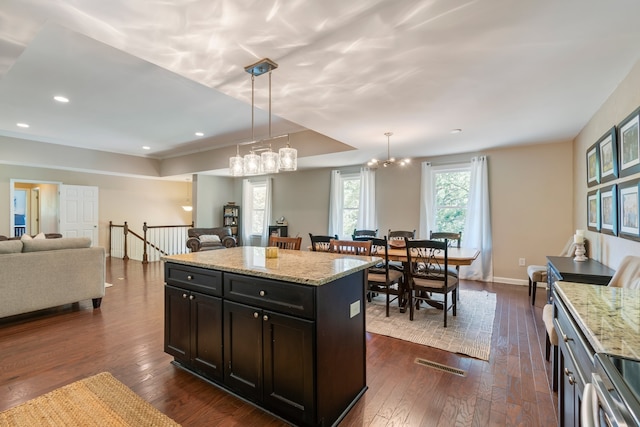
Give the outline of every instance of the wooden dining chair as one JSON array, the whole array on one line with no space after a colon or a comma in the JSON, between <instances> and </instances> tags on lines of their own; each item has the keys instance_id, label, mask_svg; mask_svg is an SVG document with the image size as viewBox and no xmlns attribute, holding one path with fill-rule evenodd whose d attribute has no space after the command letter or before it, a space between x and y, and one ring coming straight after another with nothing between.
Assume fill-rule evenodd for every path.
<instances>
[{"instance_id":1,"label":"wooden dining chair","mask_svg":"<svg viewBox=\"0 0 640 427\"><path fill-rule=\"evenodd\" d=\"M448 242L431 240L412 240L406 239L406 246L408 265L408 302L410 309L410 321L414 316L414 308L419 308L419 302L423 301L430 305L443 310L444 314L444 327L447 327L447 312L452 308L452 314L456 317L457 303L457 296L459 281L458 277L448 273ZM442 294L442 300L435 300L431 297L435 294ZM449 294L452 295L449 301Z\"/></svg>"},{"instance_id":2,"label":"wooden dining chair","mask_svg":"<svg viewBox=\"0 0 640 427\"><path fill-rule=\"evenodd\" d=\"M386 236L383 238L371 238L371 255L382 257L383 261L373 267L368 269L367 298L370 303L373 294L385 294L386 298L386 317L389 317L390 303L398 299L399 306L403 300L402 295L404 290L403 273L394 269L389 269L388 248L389 248ZM391 298L392 294L396 297Z\"/></svg>"},{"instance_id":3,"label":"wooden dining chair","mask_svg":"<svg viewBox=\"0 0 640 427\"><path fill-rule=\"evenodd\" d=\"M330 252L338 253L342 254L361 255L367 256L371 254L371 248L372 244L371 240L356 241L348 240L343 240L331 239L329 244Z\"/></svg>"},{"instance_id":4,"label":"wooden dining chair","mask_svg":"<svg viewBox=\"0 0 640 427\"><path fill-rule=\"evenodd\" d=\"M279 249L300 250L302 238L300 237L290 237L270 236L268 246L275 246L279 248Z\"/></svg>"},{"instance_id":5,"label":"wooden dining chair","mask_svg":"<svg viewBox=\"0 0 640 427\"><path fill-rule=\"evenodd\" d=\"M430 240L438 240L442 241L446 239L448 243L448 247L454 247L461 248L461 236L462 232L436 232L430 231ZM453 274L459 277L460 268L459 264L455 266L449 266L448 269L450 274ZM459 302L460 299L460 294L458 291L457 298Z\"/></svg>"},{"instance_id":6,"label":"wooden dining chair","mask_svg":"<svg viewBox=\"0 0 640 427\"><path fill-rule=\"evenodd\" d=\"M352 240L357 240L358 238L377 237L378 229L374 230L367 230L363 229L359 230L358 229L354 229L354 231L352 235Z\"/></svg>"},{"instance_id":7,"label":"wooden dining chair","mask_svg":"<svg viewBox=\"0 0 640 427\"><path fill-rule=\"evenodd\" d=\"M392 231L390 228L387 235L389 241L390 240L394 240L396 239L401 240L405 238L414 239L416 230L411 231L397 230Z\"/></svg>"},{"instance_id":8,"label":"wooden dining chair","mask_svg":"<svg viewBox=\"0 0 640 427\"><path fill-rule=\"evenodd\" d=\"M332 236L326 235L314 235L310 232L309 234L311 242L311 247L312 251L329 252L329 244L332 239L338 239L337 235Z\"/></svg>"}]
</instances>

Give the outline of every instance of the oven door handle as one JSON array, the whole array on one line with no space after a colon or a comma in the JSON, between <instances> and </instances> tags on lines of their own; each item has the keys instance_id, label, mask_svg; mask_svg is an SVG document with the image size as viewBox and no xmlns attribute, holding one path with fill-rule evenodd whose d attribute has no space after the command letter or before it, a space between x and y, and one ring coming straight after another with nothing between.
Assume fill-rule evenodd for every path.
<instances>
[{"instance_id":1,"label":"oven door handle","mask_svg":"<svg viewBox=\"0 0 640 427\"><path fill-rule=\"evenodd\" d=\"M604 415L607 419L611 427L629 427L628 423L625 420L613 401L604 383L599 375L595 373L592 373L592 383L597 395L597 400L604 413Z\"/></svg>"},{"instance_id":2,"label":"oven door handle","mask_svg":"<svg viewBox=\"0 0 640 427\"><path fill-rule=\"evenodd\" d=\"M580 418L581 426L586 427L598 427L599 423L599 409L598 396L594 386L590 383L586 383L584 388L582 398L580 405Z\"/></svg>"}]
</instances>

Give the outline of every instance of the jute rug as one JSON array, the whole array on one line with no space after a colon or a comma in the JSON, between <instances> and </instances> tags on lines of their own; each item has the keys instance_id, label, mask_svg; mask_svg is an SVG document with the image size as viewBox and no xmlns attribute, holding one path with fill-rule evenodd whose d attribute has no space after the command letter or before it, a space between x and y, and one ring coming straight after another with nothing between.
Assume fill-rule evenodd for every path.
<instances>
[{"instance_id":1,"label":"jute rug","mask_svg":"<svg viewBox=\"0 0 640 427\"><path fill-rule=\"evenodd\" d=\"M384 335L484 360L489 360L491 339L495 315L496 301L496 294L483 291L461 290L460 298L457 309L457 316L453 316L450 309L447 319L447 329L443 325L443 314L441 310L423 305L419 310L414 311L414 321L409 321L409 309L404 313L400 313L396 301L392 302L390 308L390 315L387 319L385 312L385 295L377 295L371 303L367 303L366 316L366 328L368 332Z\"/></svg>"},{"instance_id":2,"label":"jute rug","mask_svg":"<svg viewBox=\"0 0 640 427\"><path fill-rule=\"evenodd\" d=\"M94 376L72 383L10 409L0 413L0 426L21 426L28 427L55 426L110 427L133 426L137 427L146 426L162 427L179 425L137 395L126 386L117 380L110 373L104 372Z\"/></svg>"}]
</instances>

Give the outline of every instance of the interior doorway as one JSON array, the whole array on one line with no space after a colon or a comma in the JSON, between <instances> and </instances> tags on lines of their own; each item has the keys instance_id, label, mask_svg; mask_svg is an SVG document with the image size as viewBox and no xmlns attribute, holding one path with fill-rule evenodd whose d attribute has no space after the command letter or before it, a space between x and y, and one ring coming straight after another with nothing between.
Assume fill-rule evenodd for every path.
<instances>
[{"instance_id":1,"label":"interior doorway","mask_svg":"<svg viewBox=\"0 0 640 427\"><path fill-rule=\"evenodd\" d=\"M59 233L59 188L60 182L10 179L10 230L11 236L19 236L24 233L34 235L40 232L49 233Z\"/></svg>"}]
</instances>

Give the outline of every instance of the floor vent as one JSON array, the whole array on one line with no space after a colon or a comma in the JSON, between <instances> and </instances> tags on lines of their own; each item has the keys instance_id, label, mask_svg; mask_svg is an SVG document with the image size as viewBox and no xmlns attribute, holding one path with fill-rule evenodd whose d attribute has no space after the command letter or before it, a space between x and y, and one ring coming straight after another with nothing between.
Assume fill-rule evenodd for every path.
<instances>
[{"instance_id":1,"label":"floor vent","mask_svg":"<svg viewBox=\"0 0 640 427\"><path fill-rule=\"evenodd\" d=\"M448 366L424 359L416 358L415 361L417 364L430 367L441 371L451 373L459 376L466 377L467 372L461 369L456 368Z\"/></svg>"}]
</instances>

